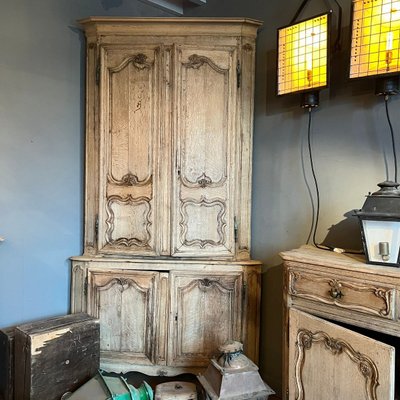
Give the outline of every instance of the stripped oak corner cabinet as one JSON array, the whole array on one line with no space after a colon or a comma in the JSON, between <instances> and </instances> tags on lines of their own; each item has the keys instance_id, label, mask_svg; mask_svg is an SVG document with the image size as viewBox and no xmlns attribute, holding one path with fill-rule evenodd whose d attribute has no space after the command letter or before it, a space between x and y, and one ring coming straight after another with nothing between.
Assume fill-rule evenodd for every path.
<instances>
[{"instance_id":1,"label":"stripped oak corner cabinet","mask_svg":"<svg viewBox=\"0 0 400 400\"><path fill-rule=\"evenodd\" d=\"M84 255L72 258L72 312L85 311L101 320L101 363L103 368L116 371L136 370L149 374L171 375L188 371L195 372L205 367L219 345L230 339L242 341L247 355L257 363L258 358L260 283L260 263L250 260L250 209L255 43L259 22L245 19L137 18L91 18L81 21L87 41L86 183Z\"/></svg>"},{"instance_id":2,"label":"stripped oak corner cabinet","mask_svg":"<svg viewBox=\"0 0 400 400\"><path fill-rule=\"evenodd\" d=\"M400 271L396 268L369 265L360 257L319 250L310 246L305 246L299 249L281 253L284 263L285 284L284 289L284 392L289 400L330 400L334 399L371 400L391 400L399 398L399 382L395 373L395 365L399 362L400 325L399 321L400 305Z\"/></svg>"}]
</instances>

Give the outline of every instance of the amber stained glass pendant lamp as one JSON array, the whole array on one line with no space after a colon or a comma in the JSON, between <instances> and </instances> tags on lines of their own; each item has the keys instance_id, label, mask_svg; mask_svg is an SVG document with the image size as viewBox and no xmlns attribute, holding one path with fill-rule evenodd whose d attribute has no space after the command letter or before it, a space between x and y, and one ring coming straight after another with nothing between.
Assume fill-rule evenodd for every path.
<instances>
[{"instance_id":1,"label":"amber stained glass pendant lamp","mask_svg":"<svg viewBox=\"0 0 400 400\"><path fill-rule=\"evenodd\" d=\"M329 44L329 30L330 12L328 12L294 24L278 29L278 38L277 95L283 95L293 93L301 93L302 97L302 107L314 107L318 106L319 100L319 90L328 86Z\"/></svg>"},{"instance_id":2,"label":"amber stained glass pendant lamp","mask_svg":"<svg viewBox=\"0 0 400 400\"><path fill-rule=\"evenodd\" d=\"M384 95L396 94L399 90L398 81L398 76L400 69L399 47L400 33L400 1L390 0L353 0L352 7L352 38L351 47L350 78L378 77L376 88L376 93Z\"/></svg>"}]
</instances>

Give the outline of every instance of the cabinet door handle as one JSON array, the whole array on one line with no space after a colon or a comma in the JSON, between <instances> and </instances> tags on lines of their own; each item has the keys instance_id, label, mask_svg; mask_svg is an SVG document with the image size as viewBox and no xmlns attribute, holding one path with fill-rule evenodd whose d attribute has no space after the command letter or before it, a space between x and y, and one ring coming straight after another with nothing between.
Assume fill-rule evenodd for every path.
<instances>
[{"instance_id":1,"label":"cabinet door handle","mask_svg":"<svg viewBox=\"0 0 400 400\"><path fill-rule=\"evenodd\" d=\"M330 296L334 299L339 299L343 297L344 296L341 290L337 288L331 288L329 294L330 292Z\"/></svg>"}]
</instances>

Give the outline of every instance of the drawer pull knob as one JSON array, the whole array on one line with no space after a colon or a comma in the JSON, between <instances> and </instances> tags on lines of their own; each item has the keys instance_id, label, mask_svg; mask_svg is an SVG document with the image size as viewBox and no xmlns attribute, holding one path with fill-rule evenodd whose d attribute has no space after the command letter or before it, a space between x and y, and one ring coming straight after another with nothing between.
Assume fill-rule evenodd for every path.
<instances>
[{"instance_id":1,"label":"drawer pull knob","mask_svg":"<svg viewBox=\"0 0 400 400\"><path fill-rule=\"evenodd\" d=\"M343 297L343 294L340 289L336 288L331 288L330 293L331 297L334 299L339 299Z\"/></svg>"}]
</instances>

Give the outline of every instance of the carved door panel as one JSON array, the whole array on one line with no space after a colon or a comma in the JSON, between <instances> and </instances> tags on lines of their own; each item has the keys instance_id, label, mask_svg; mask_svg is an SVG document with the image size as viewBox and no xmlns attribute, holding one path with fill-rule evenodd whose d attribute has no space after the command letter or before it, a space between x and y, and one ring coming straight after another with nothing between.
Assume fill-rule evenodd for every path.
<instances>
[{"instance_id":1,"label":"carved door panel","mask_svg":"<svg viewBox=\"0 0 400 400\"><path fill-rule=\"evenodd\" d=\"M169 333L168 365L175 366L204 366L208 365L210 357L216 355L218 346L229 340L242 340L241 324L242 302L242 274L238 273L228 274L198 274L178 272L172 272L170 276L171 310Z\"/></svg>"},{"instance_id":2,"label":"carved door panel","mask_svg":"<svg viewBox=\"0 0 400 400\"><path fill-rule=\"evenodd\" d=\"M175 162L173 180L172 255L177 256L219 256L230 257L234 255L234 207L235 145L236 119L235 110L237 98L237 76L236 72L237 54L234 48L224 49L218 48L211 50L177 46L174 53L175 67L175 81L176 87L174 117L174 147Z\"/></svg>"},{"instance_id":3,"label":"carved door panel","mask_svg":"<svg viewBox=\"0 0 400 400\"><path fill-rule=\"evenodd\" d=\"M158 348L157 344L159 332L164 328L159 325L163 319L158 317L158 292L160 277L159 272L145 271L120 271L106 272L95 270L89 270L88 281L88 313L100 319L100 348L102 358L112 358L117 359L122 356L126 360L144 365L153 365L159 356L156 352Z\"/></svg>"},{"instance_id":4,"label":"carved door panel","mask_svg":"<svg viewBox=\"0 0 400 400\"><path fill-rule=\"evenodd\" d=\"M293 309L289 309L289 400L324 400L341 399L364 400L394 400L394 374L395 352L393 347L310 315Z\"/></svg>"},{"instance_id":5,"label":"carved door panel","mask_svg":"<svg viewBox=\"0 0 400 400\"><path fill-rule=\"evenodd\" d=\"M101 49L100 99L100 130L101 134L100 147L100 203L98 233L99 251L109 253L129 253L137 255L158 255L157 230L158 223L162 224L162 216L158 215L158 204L161 196L157 171L161 161L167 157L159 155L158 145L163 108L160 102L163 58L160 48L147 46L147 50L130 46L129 48Z\"/></svg>"}]
</instances>

